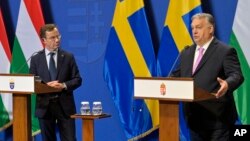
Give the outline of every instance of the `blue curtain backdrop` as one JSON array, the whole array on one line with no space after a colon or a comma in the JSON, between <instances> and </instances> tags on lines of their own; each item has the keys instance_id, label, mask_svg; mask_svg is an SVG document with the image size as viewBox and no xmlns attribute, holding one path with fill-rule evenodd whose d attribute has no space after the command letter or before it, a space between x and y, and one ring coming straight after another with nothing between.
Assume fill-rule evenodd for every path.
<instances>
[{"instance_id":1,"label":"blue curtain backdrop","mask_svg":"<svg viewBox=\"0 0 250 141\"><path fill-rule=\"evenodd\" d=\"M91 103L94 101L102 101L104 112L112 115L112 117L95 121L95 140L98 141L108 140L119 141L125 141L126 139L125 133L112 97L103 76L103 72L104 58L108 40L111 25L115 8L116 0L41 0L41 3L46 24L53 22L57 24L62 35L62 48L71 52L75 55L78 66L83 77L83 85L75 91L75 98L77 110L79 112L81 101L86 100ZM237 3L237 0L224 1L212 0L201 0L203 12L208 12L214 15L216 22L216 37L227 43L229 42L229 36L231 32L233 20ZM163 29L169 0L144 0L146 13L148 16L149 27L151 32L155 53L156 55L159 47L162 30ZM1 7L8 34L10 45L12 48L15 29L14 25L17 20L17 13L10 13L11 9L18 9L20 3L15 0L0 0ZM0 140L10 141L12 140L10 128L8 130L0 132ZM81 121L76 119L77 131L77 140L81 140ZM38 136L36 140L40 141L42 137ZM150 135L144 140L150 140Z\"/></svg>"}]
</instances>

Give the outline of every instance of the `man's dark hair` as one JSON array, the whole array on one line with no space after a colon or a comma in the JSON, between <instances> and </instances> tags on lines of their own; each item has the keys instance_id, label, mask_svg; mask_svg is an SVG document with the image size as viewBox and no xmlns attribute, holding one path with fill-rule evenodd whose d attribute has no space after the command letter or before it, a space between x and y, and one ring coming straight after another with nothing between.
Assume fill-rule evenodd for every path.
<instances>
[{"instance_id":1,"label":"man's dark hair","mask_svg":"<svg viewBox=\"0 0 250 141\"><path fill-rule=\"evenodd\" d=\"M40 34L39 32L40 38L46 38L46 33L47 31L51 31L55 29L56 28L58 27L54 24L47 24L43 26L40 28Z\"/></svg>"}]
</instances>

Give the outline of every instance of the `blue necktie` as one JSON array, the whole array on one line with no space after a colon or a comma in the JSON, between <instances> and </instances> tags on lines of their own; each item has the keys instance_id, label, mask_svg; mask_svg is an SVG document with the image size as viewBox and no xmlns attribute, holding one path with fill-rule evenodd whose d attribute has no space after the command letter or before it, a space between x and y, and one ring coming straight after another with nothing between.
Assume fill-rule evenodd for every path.
<instances>
[{"instance_id":1,"label":"blue necktie","mask_svg":"<svg viewBox=\"0 0 250 141\"><path fill-rule=\"evenodd\" d=\"M48 53L50 54L49 69L49 70L51 81L54 80L56 80L56 75L57 73L55 63L54 57L52 57L56 54L53 52Z\"/></svg>"}]
</instances>

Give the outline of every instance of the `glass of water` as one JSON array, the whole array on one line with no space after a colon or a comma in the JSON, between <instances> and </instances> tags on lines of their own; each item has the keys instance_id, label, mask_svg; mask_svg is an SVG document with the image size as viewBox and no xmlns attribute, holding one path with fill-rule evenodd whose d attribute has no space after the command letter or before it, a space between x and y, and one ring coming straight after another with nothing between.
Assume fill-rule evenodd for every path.
<instances>
[{"instance_id":1,"label":"glass of water","mask_svg":"<svg viewBox=\"0 0 250 141\"><path fill-rule=\"evenodd\" d=\"M90 110L90 106L88 101L83 101L82 103L81 101L81 106L80 110L82 115L90 115L91 114Z\"/></svg>"},{"instance_id":2,"label":"glass of water","mask_svg":"<svg viewBox=\"0 0 250 141\"><path fill-rule=\"evenodd\" d=\"M93 103L92 110L92 114L95 115L101 115L102 113L102 103L100 101L96 101L94 102Z\"/></svg>"}]
</instances>

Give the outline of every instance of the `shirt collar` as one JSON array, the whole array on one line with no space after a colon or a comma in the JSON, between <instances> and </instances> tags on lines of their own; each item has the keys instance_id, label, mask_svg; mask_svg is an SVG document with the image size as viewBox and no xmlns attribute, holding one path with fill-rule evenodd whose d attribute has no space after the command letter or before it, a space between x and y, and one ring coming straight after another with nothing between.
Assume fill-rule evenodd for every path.
<instances>
[{"instance_id":1,"label":"shirt collar","mask_svg":"<svg viewBox=\"0 0 250 141\"><path fill-rule=\"evenodd\" d=\"M214 38L213 36L211 39L202 46L202 47L202 49L203 47L205 52ZM196 51L198 51L198 50L201 46L197 45L196 47Z\"/></svg>"},{"instance_id":2,"label":"shirt collar","mask_svg":"<svg viewBox=\"0 0 250 141\"><path fill-rule=\"evenodd\" d=\"M50 52L54 52L56 56L57 52L58 54L58 49L57 49L53 51L49 51L49 50L45 48L45 52L46 56L48 56Z\"/></svg>"}]
</instances>

